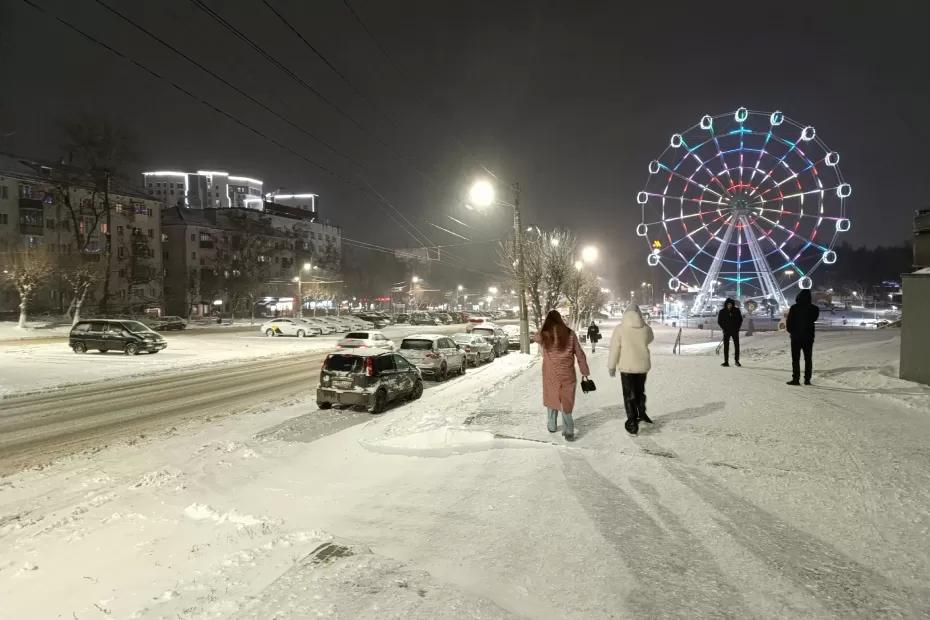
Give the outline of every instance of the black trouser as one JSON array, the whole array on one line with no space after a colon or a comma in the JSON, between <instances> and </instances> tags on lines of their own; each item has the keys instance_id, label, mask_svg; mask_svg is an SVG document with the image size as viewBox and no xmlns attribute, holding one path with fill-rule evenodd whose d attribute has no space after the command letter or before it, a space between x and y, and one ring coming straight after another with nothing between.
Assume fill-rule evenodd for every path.
<instances>
[{"instance_id":1,"label":"black trouser","mask_svg":"<svg viewBox=\"0 0 930 620\"><path fill-rule=\"evenodd\" d=\"M647 374L621 373L621 382L625 409L628 420L639 420L646 411L646 402L645 385Z\"/></svg>"},{"instance_id":2,"label":"black trouser","mask_svg":"<svg viewBox=\"0 0 930 620\"><path fill-rule=\"evenodd\" d=\"M803 351L805 363L805 370L804 375L805 381L810 381L812 374L812 355L813 339L801 338L791 338L792 376L794 381L800 380L800 356Z\"/></svg>"},{"instance_id":3,"label":"black trouser","mask_svg":"<svg viewBox=\"0 0 930 620\"><path fill-rule=\"evenodd\" d=\"M724 332L723 343L724 359L725 363L729 363L729 342L732 337L734 348L734 359L737 364L740 358L739 337L739 332L729 333Z\"/></svg>"}]
</instances>

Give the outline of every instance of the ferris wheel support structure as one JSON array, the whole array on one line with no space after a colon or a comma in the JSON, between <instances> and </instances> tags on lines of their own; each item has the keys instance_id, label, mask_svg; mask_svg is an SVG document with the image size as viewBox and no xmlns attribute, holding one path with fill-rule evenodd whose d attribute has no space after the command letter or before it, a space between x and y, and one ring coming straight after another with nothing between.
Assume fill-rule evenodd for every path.
<instances>
[{"instance_id":1,"label":"ferris wheel support structure","mask_svg":"<svg viewBox=\"0 0 930 620\"><path fill-rule=\"evenodd\" d=\"M773 273L756 237L753 233L747 217L744 215L740 216L743 227L746 232L746 237L751 255L755 266L758 271L757 275L762 287L765 299L774 300L778 305L778 311L786 311L789 306L785 297L781 289L777 284Z\"/></svg>"},{"instance_id":2,"label":"ferris wheel support structure","mask_svg":"<svg viewBox=\"0 0 930 620\"><path fill-rule=\"evenodd\" d=\"M715 283L719 275L727 249L736 227L735 222L731 219L725 231L710 268L705 277L700 290L693 304L691 314L694 315L702 312L707 301L712 292Z\"/></svg>"}]
</instances>

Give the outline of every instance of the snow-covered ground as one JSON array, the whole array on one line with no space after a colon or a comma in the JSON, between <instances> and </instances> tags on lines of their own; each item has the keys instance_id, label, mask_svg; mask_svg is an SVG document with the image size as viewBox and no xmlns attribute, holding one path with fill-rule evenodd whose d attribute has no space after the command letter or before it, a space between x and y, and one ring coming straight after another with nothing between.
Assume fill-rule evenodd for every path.
<instances>
[{"instance_id":1,"label":"snow-covered ground","mask_svg":"<svg viewBox=\"0 0 930 620\"><path fill-rule=\"evenodd\" d=\"M618 380L607 377L603 349L591 359L598 391L578 397L576 443L546 432L537 358L512 355L426 392L420 401L400 405L322 438L307 431L323 416L359 416L345 411L318 412L310 399L178 429L0 479L0 616L15 618L664 618L913 618L930 616L930 451L930 389L896 379L898 333L891 331L820 334L815 350L815 387L785 387L789 363L784 336L769 334L743 339L743 368L721 368L713 347L690 342L679 357L670 354L675 331L659 328L647 390L653 424L633 438L623 432Z\"/></svg>"},{"instance_id":2,"label":"snow-covered ground","mask_svg":"<svg viewBox=\"0 0 930 620\"><path fill-rule=\"evenodd\" d=\"M0 396L45 390L50 388L106 380L122 380L133 377L221 364L232 361L240 361L264 358L282 358L289 355L333 350L342 335L333 334L306 338L286 337L269 338L259 333L257 324L253 331L230 331L219 328L193 333L166 332L162 334L168 342L168 347L156 355L144 354L130 357L114 350L104 354L94 351L76 355L65 342L8 342L0 346ZM398 345L404 336L411 333L429 331L420 326L390 326L382 331ZM446 333L460 329L464 331L464 326L445 326L431 330Z\"/></svg>"}]
</instances>

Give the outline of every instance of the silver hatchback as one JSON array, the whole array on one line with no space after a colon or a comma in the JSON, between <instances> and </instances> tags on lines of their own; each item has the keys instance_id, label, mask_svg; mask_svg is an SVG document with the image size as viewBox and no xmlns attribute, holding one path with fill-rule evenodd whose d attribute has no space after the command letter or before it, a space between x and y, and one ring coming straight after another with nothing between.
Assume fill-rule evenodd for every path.
<instances>
[{"instance_id":1,"label":"silver hatchback","mask_svg":"<svg viewBox=\"0 0 930 620\"><path fill-rule=\"evenodd\" d=\"M465 352L448 336L433 334L421 334L406 336L401 342L398 352L419 368L424 375L428 375L439 381L444 381L452 373L464 375L466 371L467 361Z\"/></svg>"}]
</instances>

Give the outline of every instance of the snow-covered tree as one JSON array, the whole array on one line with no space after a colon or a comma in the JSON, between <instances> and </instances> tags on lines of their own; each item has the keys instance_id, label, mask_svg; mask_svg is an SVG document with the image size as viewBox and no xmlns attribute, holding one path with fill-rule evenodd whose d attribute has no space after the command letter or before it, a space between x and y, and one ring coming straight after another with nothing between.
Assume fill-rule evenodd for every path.
<instances>
[{"instance_id":1,"label":"snow-covered tree","mask_svg":"<svg viewBox=\"0 0 930 620\"><path fill-rule=\"evenodd\" d=\"M2 265L2 274L5 280L11 284L17 292L20 300L19 307L20 312L18 326L25 329L30 302L52 273L51 262L46 250L42 247L17 251L10 251L4 257Z\"/></svg>"}]
</instances>

